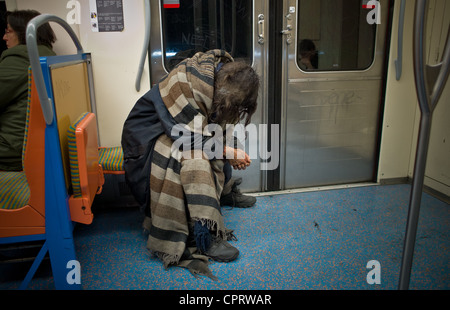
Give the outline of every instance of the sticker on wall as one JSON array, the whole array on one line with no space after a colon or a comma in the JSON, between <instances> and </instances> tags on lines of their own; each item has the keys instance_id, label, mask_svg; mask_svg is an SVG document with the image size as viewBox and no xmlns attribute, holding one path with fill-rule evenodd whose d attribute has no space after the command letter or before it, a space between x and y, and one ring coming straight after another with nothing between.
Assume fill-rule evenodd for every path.
<instances>
[{"instance_id":1,"label":"sticker on wall","mask_svg":"<svg viewBox=\"0 0 450 310\"><path fill-rule=\"evenodd\" d=\"M180 0L164 0L163 5L164 8L180 8Z\"/></svg>"},{"instance_id":2,"label":"sticker on wall","mask_svg":"<svg viewBox=\"0 0 450 310\"><path fill-rule=\"evenodd\" d=\"M124 30L123 5L122 0L89 0L90 4L90 14L91 28L93 32L120 32Z\"/></svg>"}]
</instances>

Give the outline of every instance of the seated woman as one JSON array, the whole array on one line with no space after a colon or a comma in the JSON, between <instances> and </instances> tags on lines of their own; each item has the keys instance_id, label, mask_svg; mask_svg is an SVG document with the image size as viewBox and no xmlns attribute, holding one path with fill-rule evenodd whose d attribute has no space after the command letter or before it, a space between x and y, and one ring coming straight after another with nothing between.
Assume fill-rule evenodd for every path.
<instances>
[{"instance_id":1,"label":"seated woman","mask_svg":"<svg viewBox=\"0 0 450 310\"><path fill-rule=\"evenodd\" d=\"M14 171L18 171L22 170L22 151L25 127L27 105L28 89L28 68L30 64L28 54L25 37L26 28L29 21L41 13L31 10L22 10L7 13L7 28L3 37L6 43L8 49L3 52L0 58L0 170ZM52 51L52 45L56 40L55 35L49 24L44 24L38 29L37 33L38 51L41 56L51 56L56 54Z\"/></svg>"},{"instance_id":2,"label":"seated woman","mask_svg":"<svg viewBox=\"0 0 450 310\"><path fill-rule=\"evenodd\" d=\"M149 234L147 248L157 255L164 262L165 266L174 265L188 268L192 273L212 276L207 266L209 258L217 261L228 262L237 258L240 252L226 241L232 239L232 231L226 230L220 208L222 198L240 202L239 207L248 207L257 202L255 198L242 195L236 189L236 183L230 174L230 165L235 169L245 169L251 162L248 155L232 143L228 145L224 141L223 154L229 155L212 157L204 152L204 147L213 137L206 128L209 124L218 124L224 131L227 124L235 125L242 120L249 124L252 116L256 110L259 85L259 78L250 66L242 62L235 62L227 52L219 50L213 50L205 53L198 53L177 65L163 80L140 99L133 108L124 125L122 140L124 155L124 167L128 184L147 217ZM180 131L174 128L183 128L185 138L186 131L190 133L189 140L192 136L192 144L187 147L175 143L180 137Z\"/></svg>"},{"instance_id":3,"label":"seated woman","mask_svg":"<svg viewBox=\"0 0 450 310\"><path fill-rule=\"evenodd\" d=\"M303 39L305 40L300 41L299 48L299 59L298 64L302 70L306 71L309 70L313 70L318 68L318 53L316 49L315 45L312 40L307 39Z\"/></svg>"}]
</instances>

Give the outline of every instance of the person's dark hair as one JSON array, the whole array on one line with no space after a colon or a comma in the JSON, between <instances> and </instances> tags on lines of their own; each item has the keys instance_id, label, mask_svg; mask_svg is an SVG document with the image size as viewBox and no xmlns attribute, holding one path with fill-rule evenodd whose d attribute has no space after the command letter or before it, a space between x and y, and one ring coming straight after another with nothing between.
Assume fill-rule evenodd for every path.
<instances>
[{"instance_id":1,"label":"person's dark hair","mask_svg":"<svg viewBox=\"0 0 450 310\"><path fill-rule=\"evenodd\" d=\"M18 10L7 13L7 21L10 26L16 33L20 44L26 44L26 31L28 22L32 19L41 14L37 11L33 10ZM37 45L45 45L52 48L53 44L56 40L55 34L51 27L47 22L38 28L37 33Z\"/></svg>"},{"instance_id":2,"label":"person's dark hair","mask_svg":"<svg viewBox=\"0 0 450 310\"><path fill-rule=\"evenodd\" d=\"M315 45L312 40L306 39L305 39L301 41L299 47L300 53L315 51L316 49Z\"/></svg>"},{"instance_id":3,"label":"person's dark hair","mask_svg":"<svg viewBox=\"0 0 450 310\"><path fill-rule=\"evenodd\" d=\"M299 46L300 56L303 57L310 57L310 61L312 66L316 69L318 68L318 54L316 50L316 47L313 41L309 39L305 39L300 42Z\"/></svg>"},{"instance_id":4,"label":"person's dark hair","mask_svg":"<svg viewBox=\"0 0 450 310\"><path fill-rule=\"evenodd\" d=\"M245 125L249 125L252 115L256 112L258 94L260 81L258 76L251 66L243 62L230 62L223 65L221 69L216 73L214 95L212 108L210 112L210 120L220 125L229 124L235 124L245 119Z\"/></svg>"}]
</instances>

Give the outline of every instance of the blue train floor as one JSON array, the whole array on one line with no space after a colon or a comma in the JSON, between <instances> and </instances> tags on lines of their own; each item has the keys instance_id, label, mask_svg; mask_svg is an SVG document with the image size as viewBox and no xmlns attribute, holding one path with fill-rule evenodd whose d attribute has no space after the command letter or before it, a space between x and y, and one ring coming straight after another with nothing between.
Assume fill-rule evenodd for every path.
<instances>
[{"instance_id":1,"label":"blue train floor","mask_svg":"<svg viewBox=\"0 0 450 310\"><path fill-rule=\"evenodd\" d=\"M397 290L398 284L411 185L389 185L360 187L313 192L306 192L259 197L255 207L247 209L223 208L223 213L227 227L234 230L238 240L231 243L240 250L240 257L232 263L212 263L209 267L218 280L214 281L206 277L195 278L185 269L172 267L165 269L161 262L146 251L146 238L142 228L142 214L134 208L104 210L96 214L92 225L78 225L74 232L75 245L81 268L82 287L86 290L313 290ZM450 230L450 205L424 193L422 202L410 284L411 290L450 290ZM36 276L30 283L29 289L54 289L51 271ZM0 281L0 289L13 289L19 287L20 281ZM379 284L370 284L366 276L378 270ZM379 264L379 270L368 264L375 259Z\"/></svg>"}]
</instances>

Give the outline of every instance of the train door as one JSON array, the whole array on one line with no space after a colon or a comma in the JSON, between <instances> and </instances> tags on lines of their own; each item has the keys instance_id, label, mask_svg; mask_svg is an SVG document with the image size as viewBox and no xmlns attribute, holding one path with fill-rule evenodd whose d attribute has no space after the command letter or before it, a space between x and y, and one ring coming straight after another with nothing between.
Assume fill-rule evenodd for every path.
<instances>
[{"instance_id":1,"label":"train door","mask_svg":"<svg viewBox=\"0 0 450 310\"><path fill-rule=\"evenodd\" d=\"M238 171L234 175L246 177L243 187L246 191L260 191L264 188L265 178L264 169L261 169L261 153L265 151L266 131L264 127L258 125L266 123L267 113L266 79L267 57L267 33L266 29L267 0L258 1L250 0L161 0L159 1L151 1L151 29L149 50L151 83L155 84L179 62L199 51L203 52L212 49L225 49L237 60L244 61L252 65L261 78L261 83L258 108L252 119L253 129L248 135L252 135L251 139L246 139L246 149L252 151L252 165L245 171L245 175ZM246 134L236 128L244 138Z\"/></svg>"},{"instance_id":2,"label":"train door","mask_svg":"<svg viewBox=\"0 0 450 310\"><path fill-rule=\"evenodd\" d=\"M381 109L386 37L386 29L388 22L389 1L332 0L283 0L282 79L281 133L280 187L283 189L373 181L378 157L379 126Z\"/></svg>"},{"instance_id":3,"label":"train door","mask_svg":"<svg viewBox=\"0 0 450 310\"><path fill-rule=\"evenodd\" d=\"M262 78L257 112L252 119L253 129L248 131L247 148L253 160L252 166L243 173L238 171L235 175L244 177L244 182L241 189L245 191L269 191L304 187L373 181L377 164L379 135L378 130L381 109L386 33L388 21L389 1L325 0L160 0L151 2L151 32L149 49L151 81L153 85L180 61L196 52L216 48L226 49L235 59L248 61ZM308 55L311 59L307 62L303 56Z\"/></svg>"}]
</instances>

